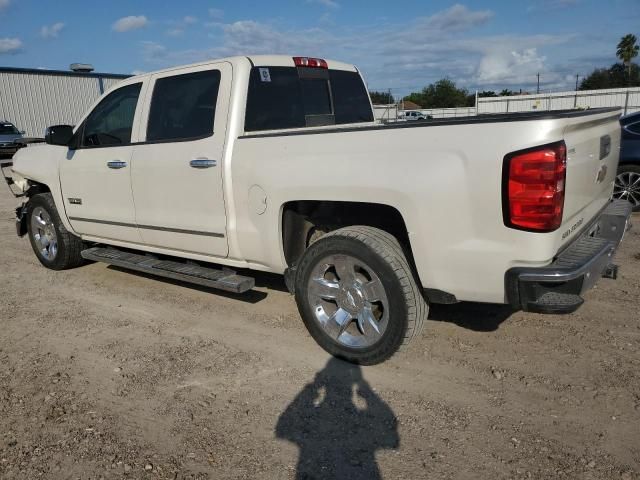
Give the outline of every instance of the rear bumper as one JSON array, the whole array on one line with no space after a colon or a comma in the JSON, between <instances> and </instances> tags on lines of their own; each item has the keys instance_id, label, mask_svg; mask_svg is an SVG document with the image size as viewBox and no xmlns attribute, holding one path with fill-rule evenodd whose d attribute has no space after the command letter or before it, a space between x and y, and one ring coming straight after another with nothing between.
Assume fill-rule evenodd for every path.
<instances>
[{"instance_id":1,"label":"rear bumper","mask_svg":"<svg viewBox=\"0 0 640 480\"><path fill-rule=\"evenodd\" d=\"M611 263L614 255L627 229L631 227L629 219L632 211L631 203L613 199L585 232L560 253L550 265L543 267L515 267L508 270L505 275L505 282L507 302L515 308L538 313L572 313L583 303L582 295L593 286L601 276L615 278L617 267Z\"/></svg>"}]
</instances>

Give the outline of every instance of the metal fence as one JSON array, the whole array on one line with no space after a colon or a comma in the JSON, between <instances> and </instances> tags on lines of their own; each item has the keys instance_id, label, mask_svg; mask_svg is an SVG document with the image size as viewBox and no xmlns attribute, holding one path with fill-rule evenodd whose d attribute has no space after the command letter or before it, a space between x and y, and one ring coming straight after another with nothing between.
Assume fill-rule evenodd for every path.
<instances>
[{"instance_id":1,"label":"metal fence","mask_svg":"<svg viewBox=\"0 0 640 480\"><path fill-rule=\"evenodd\" d=\"M623 114L631 113L640 110L640 88L630 88L561 92L538 94L477 98L477 114L501 113L548 110L559 110L579 108L619 107L623 109Z\"/></svg>"},{"instance_id":2,"label":"metal fence","mask_svg":"<svg viewBox=\"0 0 640 480\"><path fill-rule=\"evenodd\" d=\"M447 118L471 116L476 115L476 107L460 107L458 108L421 109L419 110L414 110L435 118ZM374 105L374 111L375 119L384 123L393 122L398 120L398 116L403 114L405 110L400 109L398 104L393 104L389 105Z\"/></svg>"}]
</instances>

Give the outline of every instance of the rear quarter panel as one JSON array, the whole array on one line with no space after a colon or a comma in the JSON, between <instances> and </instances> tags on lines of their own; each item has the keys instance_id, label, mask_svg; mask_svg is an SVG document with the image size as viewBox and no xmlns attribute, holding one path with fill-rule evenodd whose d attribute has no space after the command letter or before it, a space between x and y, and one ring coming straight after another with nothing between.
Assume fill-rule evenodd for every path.
<instances>
[{"instance_id":1,"label":"rear quarter panel","mask_svg":"<svg viewBox=\"0 0 640 480\"><path fill-rule=\"evenodd\" d=\"M400 211L406 223L417 268L423 285L454 293L459 299L492 302L504 302L504 272L515 263L548 263L555 253L555 242L552 235L534 235L509 229L503 225L501 199L502 157L511 151L560 140L565 125L563 120L534 120L530 121L381 129L324 133L320 130L299 135L240 138L235 142L231 169L239 246L242 255L248 262L263 263L271 271L282 272L286 267L282 247L280 218L283 204L293 200L336 200L370 202L390 205ZM261 187L267 197L267 210L259 215L251 205L249 191L254 184Z\"/></svg>"}]
</instances>

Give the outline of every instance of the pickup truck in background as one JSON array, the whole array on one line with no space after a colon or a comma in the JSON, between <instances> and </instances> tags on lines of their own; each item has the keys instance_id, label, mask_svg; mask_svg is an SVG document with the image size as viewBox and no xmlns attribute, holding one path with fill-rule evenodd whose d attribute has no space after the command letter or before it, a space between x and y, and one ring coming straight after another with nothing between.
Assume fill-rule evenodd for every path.
<instances>
[{"instance_id":1,"label":"pickup truck in background","mask_svg":"<svg viewBox=\"0 0 640 480\"><path fill-rule=\"evenodd\" d=\"M611 200L620 146L619 109L506 114L381 125L374 122L371 103L361 75L354 65L309 57L255 56L227 58L128 78L101 97L76 126L50 126L44 143L19 150L7 179L14 192L26 200L17 210L17 234L28 236L36 256L45 267L60 270L95 261L240 293L255 286L250 270L282 273L311 335L327 352L353 362L370 365L384 361L419 333L427 317L429 304L468 301L510 304L513 308L544 313L568 313L582 305L582 295L602 276L616 277L612 257L630 223L630 203Z\"/></svg>"}]
</instances>

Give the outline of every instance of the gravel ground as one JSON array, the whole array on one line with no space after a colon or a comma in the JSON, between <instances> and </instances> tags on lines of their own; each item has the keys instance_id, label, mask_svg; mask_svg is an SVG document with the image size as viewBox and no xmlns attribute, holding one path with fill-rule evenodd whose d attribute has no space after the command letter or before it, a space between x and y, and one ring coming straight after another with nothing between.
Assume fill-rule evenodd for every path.
<instances>
[{"instance_id":1,"label":"gravel ground","mask_svg":"<svg viewBox=\"0 0 640 480\"><path fill-rule=\"evenodd\" d=\"M423 336L385 365L361 368L330 359L307 334L280 277L260 274L255 291L240 297L144 276L97 264L63 272L47 271L37 262L26 239L16 238L13 220L15 201L4 188L0 193L0 478L100 478L215 479L255 478L358 479L521 478L640 479L640 228L629 232L616 259L622 267L618 281L602 279L579 311L567 317L514 313L501 306L466 304L433 307Z\"/></svg>"}]
</instances>

